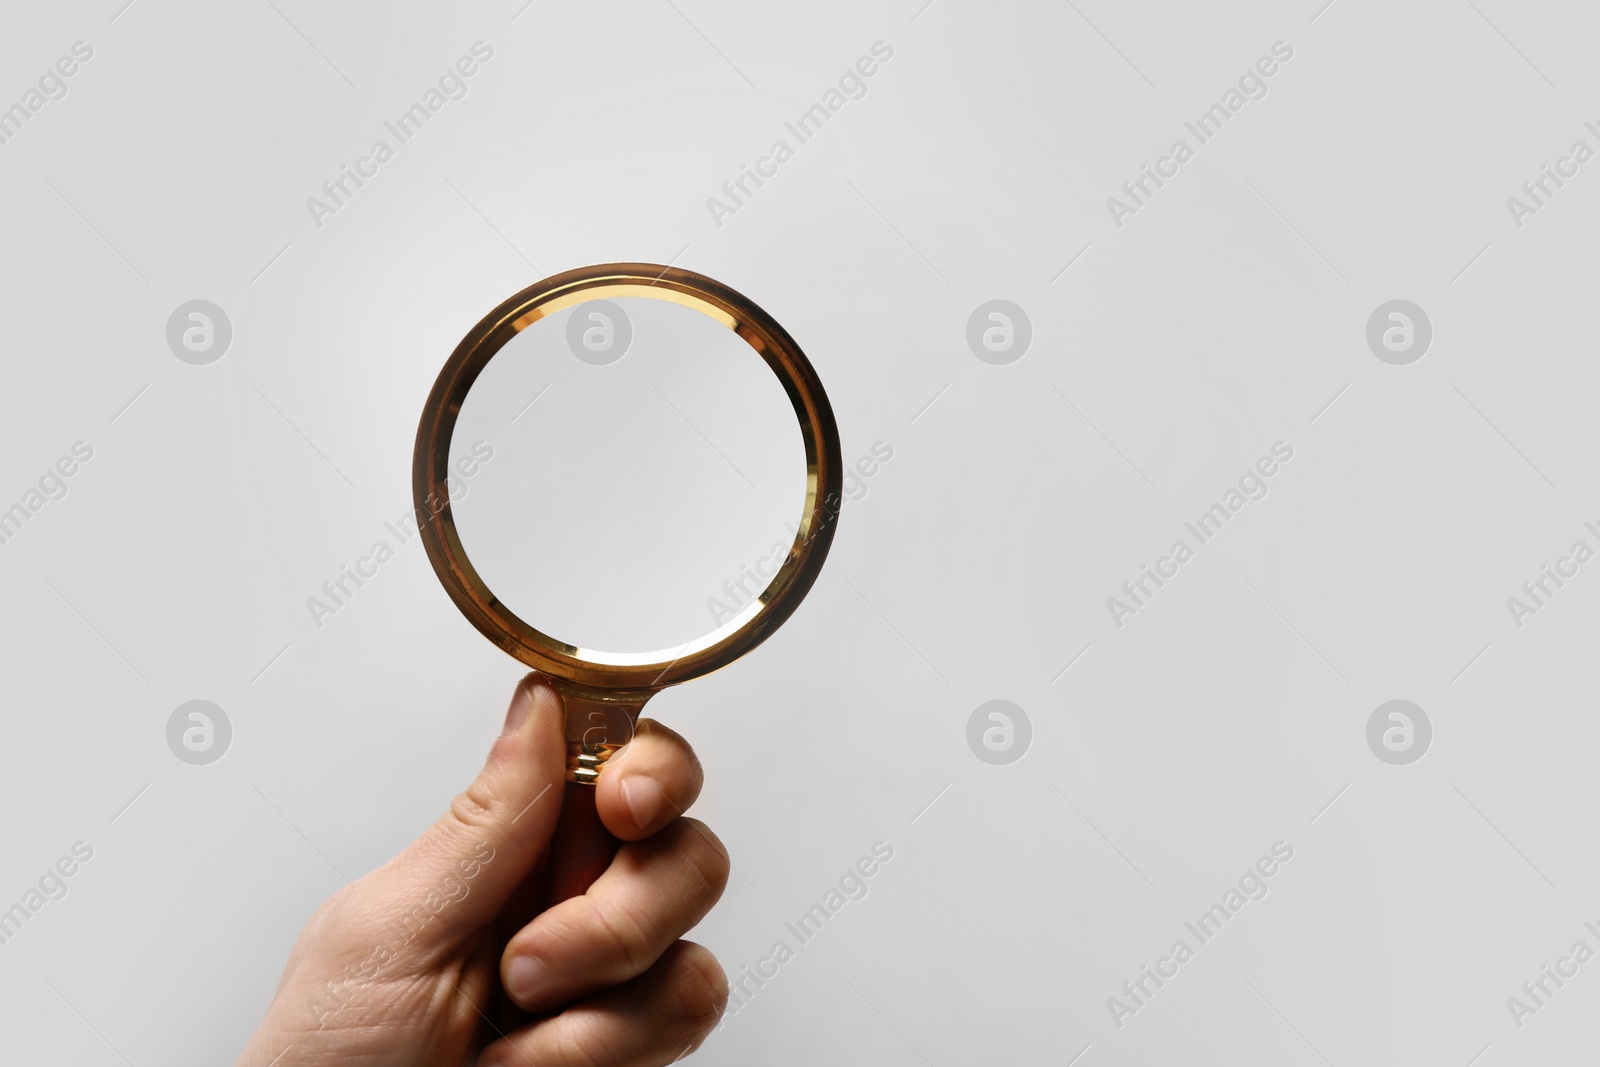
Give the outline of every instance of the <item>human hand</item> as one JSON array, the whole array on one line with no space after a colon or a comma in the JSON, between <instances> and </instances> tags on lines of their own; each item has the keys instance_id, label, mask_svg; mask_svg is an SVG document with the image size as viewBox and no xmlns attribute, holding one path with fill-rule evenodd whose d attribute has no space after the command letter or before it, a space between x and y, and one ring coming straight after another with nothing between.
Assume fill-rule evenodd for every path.
<instances>
[{"instance_id":1,"label":"human hand","mask_svg":"<svg viewBox=\"0 0 1600 1067\"><path fill-rule=\"evenodd\" d=\"M566 790L562 699L542 676L532 673L518 687L483 771L430 829L385 865L334 894L312 917L297 940L269 1012L236 1067L318 1067L322 1065L523 1067L661 1065L676 1061L699 1044L717 1022L728 995L724 973L706 948L678 939L707 913L725 887L730 862L720 842L698 821L680 816L701 790L702 770L688 743L667 727L642 719L631 742L609 761L596 786ZM564 802L570 807L560 842L552 843Z\"/></svg>"}]
</instances>

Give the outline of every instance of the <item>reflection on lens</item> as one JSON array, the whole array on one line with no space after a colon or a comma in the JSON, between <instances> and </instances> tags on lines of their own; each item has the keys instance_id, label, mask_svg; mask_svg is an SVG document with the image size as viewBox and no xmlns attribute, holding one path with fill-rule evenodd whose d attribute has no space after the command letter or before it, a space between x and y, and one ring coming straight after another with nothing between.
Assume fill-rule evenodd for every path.
<instances>
[{"instance_id":1,"label":"reflection on lens","mask_svg":"<svg viewBox=\"0 0 1600 1067\"><path fill-rule=\"evenodd\" d=\"M663 300L623 297L578 303L539 320L512 339L486 366L464 401L450 445L452 508L463 547L484 582L510 611L553 638L588 649L627 652L677 648L753 611L756 599L787 556L804 506L807 467L793 405L767 363L731 329L698 311Z\"/></svg>"}]
</instances>

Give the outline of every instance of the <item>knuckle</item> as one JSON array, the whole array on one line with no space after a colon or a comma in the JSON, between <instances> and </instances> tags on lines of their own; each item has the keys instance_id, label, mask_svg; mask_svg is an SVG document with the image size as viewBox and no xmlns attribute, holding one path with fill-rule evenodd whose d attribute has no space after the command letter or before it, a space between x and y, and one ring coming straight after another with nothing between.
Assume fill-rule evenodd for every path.
<instances>
[{"instance_id":1,"label":"knuckle","mask_svg":"<svg viewBox=\"0 0 1600 1067\"><path fill-rule=\"evenodd\" d=\"M348 946L370 937L378 927L369 895L363 889L364 882L357 882L338 889L315 908L297 937L291 955L291 964L313 957L336 955L346 950Z\"/></svg>"},{"instance_id":2,"label":"knuckle","mask_svg":"<svg viewBox=\"0 0 1600 1067\"><path fill-rule=\"evenodd\" d=\"M360 931L372 924L370 894L367 889L371 883L364 879L340 888L334 892L316 908L307 924L306 929L322 935L335 935L354 930Z\"/></svg>"},{"instance_id":3,"label":"knuckle","mask_svg":"<svg viewBox=\"0 0 1600 1067\"><path fill-rule=\"evenodd\" d=\"M327 897L315 910L307 924L308 930L314 926L318 928L342 925L343 920L347 919L354 905L353 898L355 894L354 885L350 884L340 888Z\"/></svg>"},{"instance_id":4,"label":"knuckle","mask_svg":"<svg viewBox=\"0 0 1600 1067\"><path fill-rule=\"evenodd\" d=\"M682 761L694 779L698 780L703 773L702 765L694 749L681 734L656 720L643 718L637 725L635 731L635 739L642 738L670 754L671 758Z\"/></svg>"},{"instance_id":5,"label":"knuckle","mask_svg":"<svg viewBox=\"0 0 1600 1067\"><path fill-rule=\"evenodd\" d=\"M577 1027L553 1029L556 1059L552 1062L568 1067L600 1067L600 1062L595 1053L593 1035ZM507 1060L509 1064L517 1061ZM526 1060L525 1053L522 1058Z\"/></svg>"},{"instance_id":6,"label":"knuckle","mask_svg":"<svg viewBox=\"0 0 1600 1067\"><path fill-rule=\"evenodd\" d=\"M451 800L450 813L457 823L471 830L486 831L495 824L495 808L494 799L488 788L480 781L475 781Z\"/></svg>"},{"instance_id":7,"label":"knuckle","mask_svg":"<svg viewBox=\"0 0 1600 1067\"><path fill-rule=\"evenodd\" d=\"M557 1062L565 1067L601 1067L605 1061L602 1055L597 1052L595 1034L574 1028L566 1031L560 1043L560 1057Z\"/></svg>"},{"instance_id":8,"label":"knuckle","mask_svg":"<svg viewBox=\"0 0 1600 1067\"><path fill-rule=\"evenodd\" d=\"M650 933L647 924L623 904L596 899L592 913L595 927L608 943L613 954L630 975L640 973L654 962Z\"/></svg>"},{"instance_id":9,"label":"knuckle","mask_svg":"<svg viewBox=\"0 0 1600 1067\"><path fill-rule=\"evenodd\" d=\"M687 847L683 850L692 876L698 881L697 896L714 901L719 899L727 884L731 867L731 861L726 849L717 837L699 820L685 818Z\"/></svg>"},{"instance_id":10,"label":"knuckle","mask_svg":"<svg viewBox=\"0 0 1600 1067\"><path fill-rule=\"evenodd\" d=\"M702 946L689 942L680 942L680 950L677 957L672 991L683 1021L696 1040L702 1039L714 1028L722 1014L728 999L729 987L725 973L715 957Z\"/></svg>"}]
</instances>

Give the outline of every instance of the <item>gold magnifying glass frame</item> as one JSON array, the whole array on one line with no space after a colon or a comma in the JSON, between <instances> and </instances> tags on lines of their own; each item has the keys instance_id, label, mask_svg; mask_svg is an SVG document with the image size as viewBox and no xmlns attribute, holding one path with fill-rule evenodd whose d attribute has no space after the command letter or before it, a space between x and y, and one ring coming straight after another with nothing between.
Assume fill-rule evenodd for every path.
<instances>
[{"instance_id":1,"label":"gold magnifying glass frame","mask_svg":"<svg viewBox=\"0 0 1600 1067\"><path fill-rule=\"evenodd\" d=\"M791 615L817 578L833 539L842 485L841 449L832 409L814 369L792 337L754 302L713 279L680 268L640 263L620 263L584 267L549 277L517 293L490 312L459 343L434 384L422 416L414 449L413 494L420 531L430 562L453 602L480 632L521 662L543 672L562 693L567 709L568 780L593 784L608 757L628 740L642 705L659 690L724 667L762 643ZM796 535L784 561L762 593L724 625L677 648L640 653L609 652L578 647L545 634L512 612L485 584L462 547L447 488L452 434L467 395L485 366L514 337L547 316L588 301L619 297L658 299L691 308L733 330L763 358L784 387L800 422L807 469L804 505Z\"/></svg>"}]
</instances>

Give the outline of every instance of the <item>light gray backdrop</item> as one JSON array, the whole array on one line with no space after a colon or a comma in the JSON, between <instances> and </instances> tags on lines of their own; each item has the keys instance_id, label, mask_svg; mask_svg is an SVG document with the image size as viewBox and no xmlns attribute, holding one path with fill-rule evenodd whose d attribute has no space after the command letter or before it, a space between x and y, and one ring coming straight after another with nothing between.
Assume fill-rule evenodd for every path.
<instances>
[{"instance_id":1,"label":"light gray backdrop","mask_svg":"<svg viewBox=\"0 0 1600 1067\"><path fill-rule=\"evenodd\" d=\"M322 5L303 0L10 5L0 19L1 130L4 350L0 508L18 507L0 550L5 666L0 905L30 912L0 950L0 1061L139 1065L228 1063L266 1007L293 937L317 901L394 853L476 772L520 670L455 613L414 540L318 628L306 601L408 510L411 437L432 377L464 331L504 296L555 270L621 258L678 263L744 290L799 338L831 392L849 462L885 441L894 451L846 507L828 569L798 615L760 652L651 706L697 745L708 771L698 813L723 836L737 867L723 903L696 932L736 978L785 939L795 952L697 1054L713 1064L1548 1064L1592 1049L1600 986L1600 951L1593 683L1600 550L1591 254L1600 199L1593 11L1583 5L1450 0L1135 5L947 0L760 6L717 0ZM880 841L894 856L803 946L786 929ZM481 40L493 52L403 145L386 129ZM331 213L306 204L382 138L394 152ZM169 746L168 720L189 700L213 702L211 737ZM770 175L733 203L722 190L746 165ZM804 143L785 126L819 103L827 117ZM1217 903L1226 919L1204 941L1187 927ZM1215 504L1220 533L1187 529Z\"/></svg>"}]
</instances>

